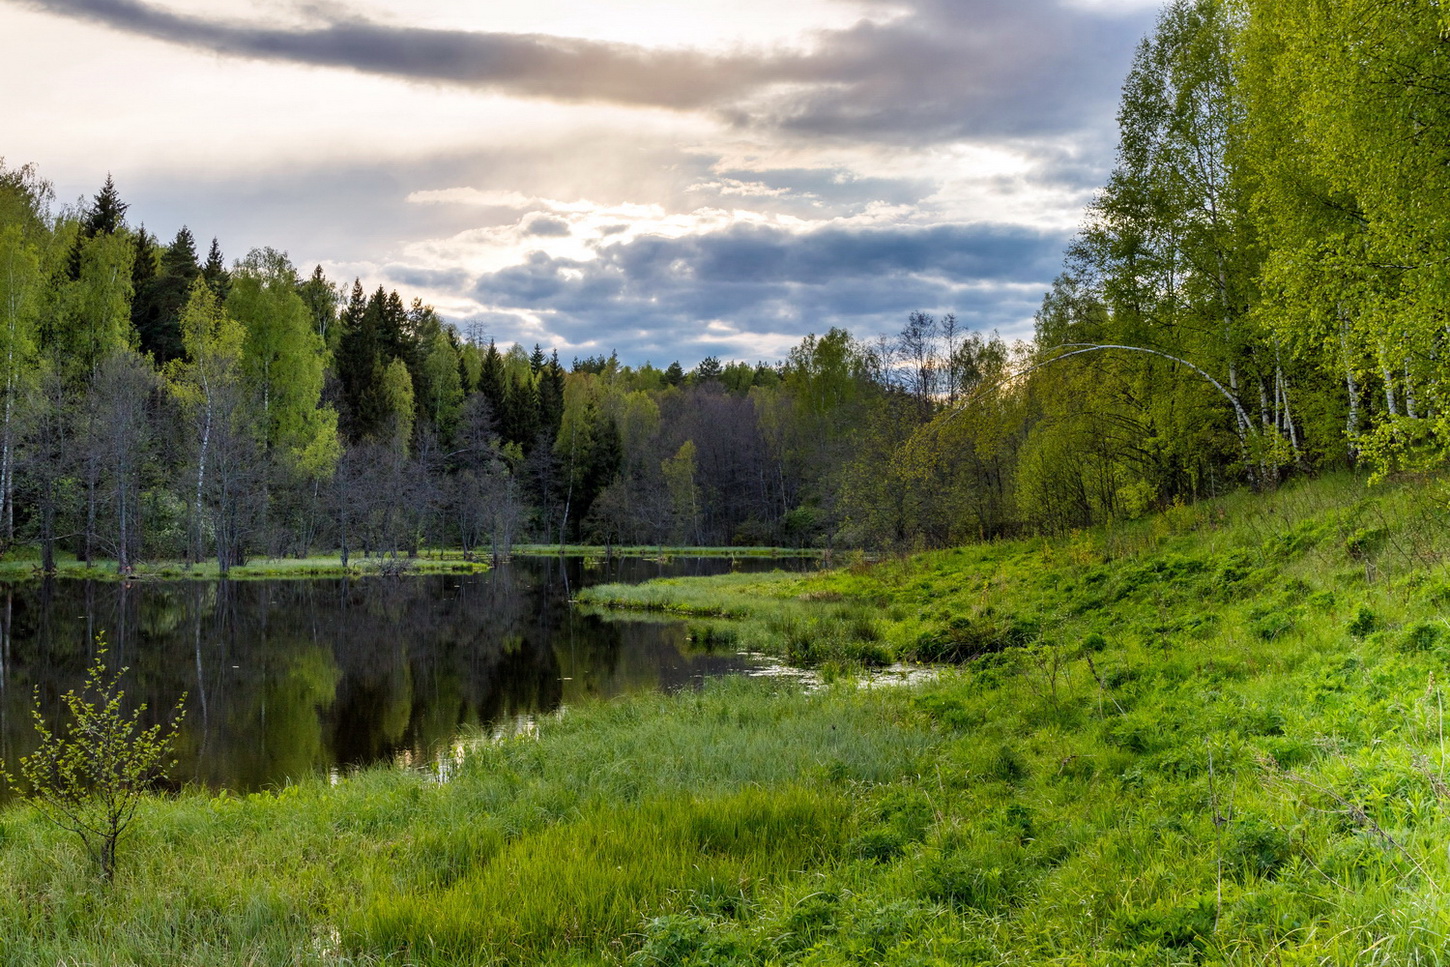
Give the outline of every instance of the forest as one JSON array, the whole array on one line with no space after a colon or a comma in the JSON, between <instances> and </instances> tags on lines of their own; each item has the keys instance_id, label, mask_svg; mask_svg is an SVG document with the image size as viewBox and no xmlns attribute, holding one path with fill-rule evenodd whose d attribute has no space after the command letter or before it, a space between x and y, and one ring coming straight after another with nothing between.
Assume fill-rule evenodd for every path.
<instances>
[{"instance_id":1,"label":"forest","mask_svg":"<svg viewBox=\"0 0 1450 967\"><path fill-rule=\"evenodd\" d=\"M347 557L449 546L470 555L503 554L516 542L926 548L1020 534L1055 533L1354 464L1384 475L1438 464L1447 444L1450 265L1450 68L1446 17L1432 4L1176 0L1140 46L1122 91L1117 159L1040 306L1032 340L1010 343L941 312L902 307L899 330L868 340L839 329L807 336L777 364L705 359L693 368L624 365L612 354L560 361L557 351L470 341L421 301L299 269L281 252L259 248L228 264L216 239L205 254L187 226L167 241L128 221L123 195L110 178L91 199L65 206L32 164L0 168L0 545L36 547L44 571L63 553L129 570L141 559L238 562L335 548Z\"/></svg>"}]
</instances>

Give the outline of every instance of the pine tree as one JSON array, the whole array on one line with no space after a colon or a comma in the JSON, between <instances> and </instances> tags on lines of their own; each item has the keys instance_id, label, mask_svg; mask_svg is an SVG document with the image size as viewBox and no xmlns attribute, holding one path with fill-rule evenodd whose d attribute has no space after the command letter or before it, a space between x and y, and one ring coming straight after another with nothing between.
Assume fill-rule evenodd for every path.
<instances>
[{"instance_id":1,"label":"pine tree","mask_svg":"<svg viewBox=\"0 0 1450 967\"><path fill-rule=\"evenodd\" d=\"M700 363L693 374L695 382L702 383L720 379L723 369L719 358L715 356L706 356Z\"/></svg>"}]
</instances>

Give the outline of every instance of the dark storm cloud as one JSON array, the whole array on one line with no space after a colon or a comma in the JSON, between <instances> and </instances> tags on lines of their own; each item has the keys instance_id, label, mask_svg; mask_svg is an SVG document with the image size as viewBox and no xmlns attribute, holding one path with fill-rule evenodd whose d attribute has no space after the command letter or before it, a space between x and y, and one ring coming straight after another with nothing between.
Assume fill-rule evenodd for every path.
<instances>
[{"instance_id":1,"label":"dark storm cloud","mask_svg":"<svg viewBox=\"0 0 1450 967\"><path fill-rule=\"evenodd\" d=\"M953 311L969 326L1021 336L1048 282L1058 269L1064 236L1005 226L940 226L924 229L820 230L802 236L765 228L743 228L675 239L648 237L605 248L597 260L577 261L536 253L526 261L479 279L473 294L484 304L539 313L553 334L576 345L618 350L626 361L717 353L728 357L742 356L741 345L708 324L717 320L734 333L797 338L804 333L842 325L864 338L898 328L908 310Z\"/></svg>"},{"instance_id":2,"label":"dark storm cloud","mask_svg":"<svg viewBox=\"0 0 1450 967\"><path fill-rule=\"evenodd\" d=\"M550 99L711 110L746 126L768 125L813 136L935 139L985 135L1019 135L1077 128L1085 114L1111 104L1133 43L1148 25L1148 14L1108 15L1061 4L1060 0L916 0L907 14L882 25L864 21L848 29L817 32L810 51L762 51L719 54L683 49L667 50L537 34L511 34L405 27L332 12L312 26L297 28L229 22L179 14L136 0L11 0L22 5L169 42L237 56L350 69L411 80L453 84Z\"/></svg>"}]
</instances>

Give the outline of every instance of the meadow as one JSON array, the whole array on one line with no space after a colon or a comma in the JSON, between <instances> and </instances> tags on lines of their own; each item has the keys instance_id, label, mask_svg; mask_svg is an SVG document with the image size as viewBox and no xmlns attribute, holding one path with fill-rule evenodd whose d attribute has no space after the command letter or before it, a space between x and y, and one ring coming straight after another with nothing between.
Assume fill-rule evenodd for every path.
<instances>
[{"instance_id":1,"label":"meadow","mask_svg":"<svg viewBox=\"0 0 1450 967\"><path fill-rule=\"evenodd\" d=\"M819 687L769 679L725 681L701 691L571 707L510 738L467 741L440 772L381 769L239 797L191 793L147 799L111 886L101 885L75 843L24 808L0 813L0 962L22 964L1049 964L1438 964L1447 958L1450 813L1442 682L1450 659L1449 491L1438 478L1379 484L1341 476L1169 510L1110 528L869 562L815 574L738 575L591 589L587 606L688 616L698 647L768 649L821 671ZM933 662L941 673L913 688L875 685L868 668L898 659Z\"/></svg>"}]
</instances>

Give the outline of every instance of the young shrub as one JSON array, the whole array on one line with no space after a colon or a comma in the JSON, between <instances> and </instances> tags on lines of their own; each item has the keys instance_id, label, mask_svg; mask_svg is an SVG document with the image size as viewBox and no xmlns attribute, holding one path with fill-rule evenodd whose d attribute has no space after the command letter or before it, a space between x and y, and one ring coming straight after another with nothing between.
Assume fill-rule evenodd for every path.
<instances>
[{"instance_id":1,"label":"young shrub","mask_svg":"<svg viewBox=\"0 0 1450 967\"><path fill-rule=\"evenodd\" d=\"M1442 627L1426 622L1419 622L1404 630L1399 637L1397 644L1400 650L1407 652L1426 652L1432 650L1443 635Z\"/></svg>"},{"instance_id":2,"label":"young shrub","mask_svg":"<svg viewBox=\"0 0 1450 967\"><path fill-rule=\"evenodd\" d=\"M1272 823L1256 817L1246 817L1234 822L1224 852L1225 865L1243 876L1272 878L1292 855L1292 845L1288 833Z\"/></svg>"},{"instance_id":3,"label":"young shrub","mask_svg":"<svg viewBox=\"0 0 1450 967\"><path fill-rule=\"evenodd\" d=\"M1347 629L1353 637L1363 639L1379 628L1380 624L1378 617L1368 606L1362 604L1358 609L1354 617L1349 623Z\"/></svg>"},{"instance_id":4,"label":"young shrub","mask_svg":"<svg viewBox=\"0 0 1450 967\"><path fill-rule=\"evenodd\" d=\"M108 676L104 636L96 636L97 652L79 695L73 690L62 696L69 718L60 733L50 731L41 713L37 694L32 712L41 743L35 752L18 760L22 783L5 771L4 778L25 801L58 826L77 835L96 864L102 880L109 881L114 877L117 843L134 818L140 800L176 763L170 756L183 714L184 694L174 710L171 725L163 732L161 723L142 729L140 720L147 707L144 703L127 716L123 711L124 693L118 685L127 668Z\"/></svg>"}]
</instances>

